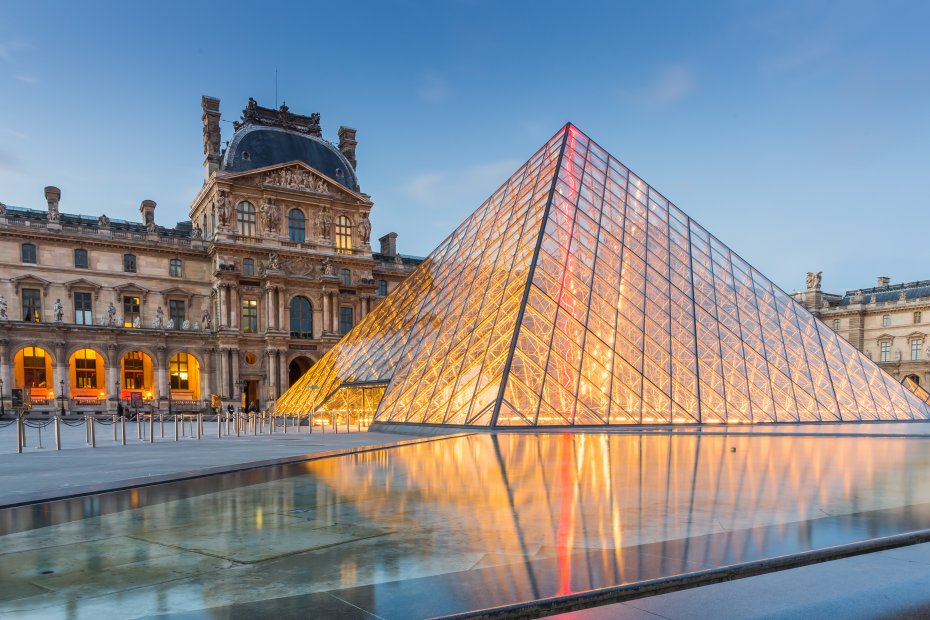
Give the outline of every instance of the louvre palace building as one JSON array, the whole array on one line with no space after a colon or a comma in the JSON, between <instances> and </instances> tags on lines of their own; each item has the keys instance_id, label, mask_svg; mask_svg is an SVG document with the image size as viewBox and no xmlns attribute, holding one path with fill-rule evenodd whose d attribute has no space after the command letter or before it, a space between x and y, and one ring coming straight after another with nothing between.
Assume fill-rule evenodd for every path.
<instances>
[{"instance_id":1,"label":"louvre palace building","mask_svg":"<svg viewBox=\"0 0 930 620\"><path fill-rule=\"evenodd\" d=\"M274 400L361 319L421 261L397 253L395 232L383 236L375 252L371 246L370 197L361 192L356 172L356 129L339 127L337 145L323 139L319 114L297 115L286 108L266 109L250 99L224 149L221 144L219 99L202 97L204 184L190 205L189 220L170 227L158 222L155 200L141 200L139 221L118 220L118 214L74 214L58 187L44 187L46 207L0 205L0 393L7 409L22 397L37 411L66 408L72 412L114 410L118 398L146 409L196 410L204 407L215 393L225 405L245 400L264 406Z\"/></svg>"}]
</instances>

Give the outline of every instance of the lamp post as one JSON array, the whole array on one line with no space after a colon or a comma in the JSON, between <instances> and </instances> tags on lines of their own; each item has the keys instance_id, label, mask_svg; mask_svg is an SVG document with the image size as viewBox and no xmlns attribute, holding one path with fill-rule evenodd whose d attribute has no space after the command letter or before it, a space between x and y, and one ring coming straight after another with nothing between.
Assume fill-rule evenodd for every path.
<instances>
[{"instance_id":1,"label":"lamp post","mask_svg":"<svg viewBox=\"0 0 930 620\"><path fill-rule=\"evenodd\" d=\"M59 396L60 404L60 414L63 418L65 414L64 401L65 396L64 393L64 380L60 380L60 392Z\"/></svg>"},{"instance_id":2,"label":"lamp post","mask_svg":"<svg viewBox=\"0 0 930 620\"><path fill-rule=\"evenodd\" d=\"M115 383L115 392L117 404L117 412L122 416L125 412L121 411L121 392L120 388L121 384L118 378Z\"/></svg>"}]
</instances>

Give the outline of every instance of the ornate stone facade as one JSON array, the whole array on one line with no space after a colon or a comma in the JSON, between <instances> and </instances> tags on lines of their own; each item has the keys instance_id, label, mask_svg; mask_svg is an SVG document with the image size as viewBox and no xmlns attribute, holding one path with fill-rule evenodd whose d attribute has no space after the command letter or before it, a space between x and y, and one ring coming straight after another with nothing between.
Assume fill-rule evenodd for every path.
<instances>
[{"instance_id":1,"label":"ornate stone facade","mask_svg":"<svg viewBox=\"0 0 930 620\"><path fill-rule=\"evenodd\" d=\"M140 205L141 223L112 219L105 215L73 215L59 211L60 189L45 187L47 209L35 210L4 205L0 220L0 390L9 408L13 389L31 388L35 409L59 408L62 392L66 408L114 409L118 393L124 400L140 397L145 408L199 408L214 393L226 404L239 403L240 393L263 406L277 397L419 263L419 259L398 255L392 238L376 253L369 247L371 199L357 189L355 174L355 130L341 127L339 148L323 140L318 115L302 116L249 103L227 151L221 151L219 99L203 97L205 182L189 208L191 220L170 228L155 224L156 202L147 200ZM272 148L259 152L243 136L263 131Z\"/></svg>"},{"instance_id":2,"label":"ornate stone facade","mask_svg":"<svg viewBox=\"0 0 930 620\"><path fill-rule=\"evenodd\" d=\"M892 285L888 277L878 277L876 286L847 291L843 295L824 292L821 287L821 272L809 272L807 276L807 290L792 294L795 299L893 376L901 382L909 375L926 388L930 383L930 280Z\"/></svg>"}]
</instances>

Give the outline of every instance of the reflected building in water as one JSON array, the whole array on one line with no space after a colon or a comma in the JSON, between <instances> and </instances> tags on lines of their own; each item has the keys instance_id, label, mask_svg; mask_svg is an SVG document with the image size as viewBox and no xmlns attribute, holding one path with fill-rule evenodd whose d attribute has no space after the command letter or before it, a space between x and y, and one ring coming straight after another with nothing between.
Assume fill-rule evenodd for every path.
<instances>
[{"instance_id":1,"label":"reflected building in water","mask_svg":"<svg viewBox=\"0 0 930 620\"><path fill-rule=\"evenodd\" d=\"M929 419L930 407L622 164L570 124L565 126L464 222L380 305L278 400L277 412L371 419L380 424L423 424L498 427L779 423Z\"/></svg>"}]
</instances>

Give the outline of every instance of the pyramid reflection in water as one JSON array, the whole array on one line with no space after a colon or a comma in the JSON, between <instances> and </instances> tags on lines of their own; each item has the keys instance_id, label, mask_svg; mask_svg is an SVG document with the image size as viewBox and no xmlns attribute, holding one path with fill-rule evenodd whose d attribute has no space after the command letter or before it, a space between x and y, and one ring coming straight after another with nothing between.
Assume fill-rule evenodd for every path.
<instances>
[{"instance_id":1,"label":"pyramid reflection in water","mask_svg":"<svg viewBox=\"0 0 930 620\"><path fill-rule=\"evenodd\" d=\"M325 415L383 422L487 426L677 424L930 419L930 407L897 382L572 125L567 125L472 214L397 288L279 399L276 412Z\"/></svg>"}]
</instances>

